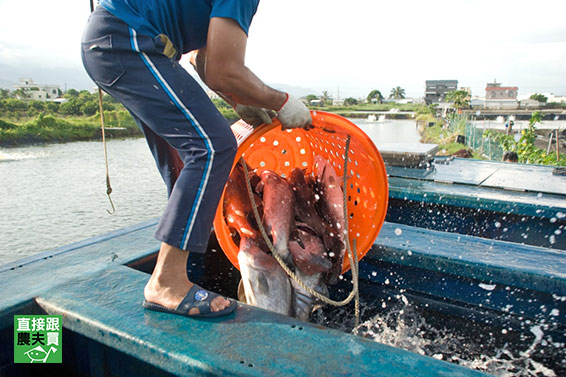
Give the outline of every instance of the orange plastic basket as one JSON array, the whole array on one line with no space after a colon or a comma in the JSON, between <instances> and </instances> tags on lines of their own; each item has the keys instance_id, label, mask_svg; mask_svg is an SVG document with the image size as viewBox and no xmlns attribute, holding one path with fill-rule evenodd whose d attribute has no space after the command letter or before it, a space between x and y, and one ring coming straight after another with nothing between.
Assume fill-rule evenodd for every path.
<instances>
[{"instance_id":1,"label":"orange plastic basket","mask_svg":"<svg viewBox=\"0 0 566 377\"><path fill-rule=\"evenodd\" d=\"M307 131L301 129L281 130L281 124L276 120L270 125L264 125L255 129L241 120L231 126L238 141L238 148L236 156L236 163L242 155L248 165L260 173L264 170L272 170L286 177L296 167L305 168L308 173L312 172L314 157L318 154L327 159L335 169L338 176L342 176L347 135L350 135L350 142L347 178L347 197L349 240L353 251L353 240L356 239L357 254L360 260L369 251L384 222L388 203L388 184L385 166L380 154L371 139L353 123L335 114L317 111L311 111L314 129ZM233 240L223 214L223 197L218 207L214 222L214 229L221 248L234 266L239 269L237 257L240 248ZM350 267L349 258L345 254L342 272L346 272Z\"/></svg>"}]
</instances>

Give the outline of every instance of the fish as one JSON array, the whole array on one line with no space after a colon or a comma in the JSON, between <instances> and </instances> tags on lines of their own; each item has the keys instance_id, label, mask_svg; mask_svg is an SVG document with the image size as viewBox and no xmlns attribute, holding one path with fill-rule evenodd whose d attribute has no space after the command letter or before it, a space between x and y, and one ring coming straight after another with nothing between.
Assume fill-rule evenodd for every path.
<instances>
[{"instance_id":1,"label":"fish","mask_svg":"<svg viewBox=\"0 0 566 377\"><path fill-rule=\"evenodd\" d=\"M291 284L287 275L273 256L269 255L261 250L257 242L249 237L244 237L240 242L240 247L238 255L238 261L240 268L241 278L239 290L239 300L248 304L285 315L289 316L293 315L293 292Z\"/></svg>"},{"instance_id":2,"label":"fish","mask_svg":"<svg viewBox=\"0 0 566 377\"><path fill-rule=\"evenodd\" d=\"M315 231L317 235L323 239L324 245L327 249L331 249L336 240L330 236L331 230L329 230L330 224L321 218L315 207L320 198L313 190L314 182L309 174L305 179L305 169L294 168L287 179L295 194L295 215L297 220L306 224Z\"/></svg>"},{"instance_id":3,"label":"fish","mask_svg":"<svg viewBox=\"0 0 566 377\"><path fill-rule=\"evenodd\" d=\"M241 240L244 237L249 237L258 241L261 237L257 229L257 223L254 216L252 207L247 190L244 169L239 161L234 168L227 182L224 195L223 206L224 214L227 224L230 229L236 230ZM254 193L254 200L260 214L262 213L262 201L260 197ZM252 171L249 168L248 172Z\"/></svg>"},{"instance_id":4,"label":"fish","mask_svg":"<svg viewBox=\"0 0 566 377\"><path fill-rule=\"evenodd\" d=\"M238 260L242 277L238 290L238 299L251 305L308 321L312 312L321 302L289 277L273 256L280 255L286 265L292 269L300 280L309 288L328 296L328 285L336 282L342 266L347 234L344 230L343 197L339 179L333 167L322 156L316 156L313 172L308 175L304 169L295 168L287 178L267 169L258 175L252 169L248 169L248 178L252 186L254 198L261 210L261 221L273 243L272 255L258 229L252 210L246 187L246 178L242 163L238 163L231 175L225 191L224 213L228 226L239 233L239 247Z\"/></svg>"},{"instance_id":5,"label":"fish","mask_svg":"<svg viewBox=\"0 0 566 377\"><path fill-rule=\"evenodd\" d=\"M308 287L328 297L328 288L322 280L323 274L328 272L333 266L331 261L325 257L326 251L322 240L310 231L304 230L309 228L304 224L297 224L299 236L302 240L303 246L298 242L293 240L289 243L289 247L295 268L295 273L300 280ZM305 290L293 280L291 280L293 291L293 313L295 317L307 322L318 300Z\"/></svg>"},{"instance_id":6,"label":"fish","mask_svg":"<svg viewBox=\"0 0 566 377\"><path fill-rule=\"evenodd\" d=\"M294 220L294 207L295 197L292 190L287 181L274 172L269 170L265 170L260 175L261 180L256 187L256 191L263 193L263 221L267 232L271 234L275 251L286 263L290 263L291 259L289 251L289 240L295 227Z\"/></svg>"},{"instance_id":7,"label":"fish","mask_svg":"<svg viewBox=\"0 0 566 377\"><path fill-rule=\"evenodd\" d=\"M320 205L322 217L330 223L331 235L336 237L338 241L328 253L332 259L333 267L329 272L327 279L330 284L335 284L342 268L343 260L346 249L347 235L347 231L345 228L343 191L338 177L334 169L326 159L319 155L314 158L314 167L315 181L321 198Z\"/></svg>"}]
</instances>

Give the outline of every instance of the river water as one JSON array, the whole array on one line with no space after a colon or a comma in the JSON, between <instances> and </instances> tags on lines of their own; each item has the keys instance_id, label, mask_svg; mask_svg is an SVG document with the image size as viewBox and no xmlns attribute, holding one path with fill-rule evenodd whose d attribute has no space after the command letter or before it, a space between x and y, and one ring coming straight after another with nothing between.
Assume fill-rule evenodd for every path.
<instances>
[{"instance_id":1,"label":"river water","mask_svg":"<svg viewBox=\"0 0 566 377\"><path fill-rule=\"evenodd\" d=\"M117 211L109 216L105 210L112 208L106 196L105 173L102 143L98 141L40 145L14 148L0 148L0 211L3 220L0 224L0 265L47 250L148 220L160 216L166 205L166 190L144 139L108 140L108 150L111 181L113 189L112 197ZM371 122L364 119L353 119L377 144L402 140L408 142L418 142L419 136L413 120L387 120L383 122Z\"/></svg>"}]
</instances>

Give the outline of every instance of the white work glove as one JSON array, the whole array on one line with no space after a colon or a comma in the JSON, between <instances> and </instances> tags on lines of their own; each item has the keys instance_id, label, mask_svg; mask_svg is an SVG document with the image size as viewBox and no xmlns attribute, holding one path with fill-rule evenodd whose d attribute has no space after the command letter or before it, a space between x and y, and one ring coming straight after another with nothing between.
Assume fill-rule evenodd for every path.
<instances>
[{"instance_id":1,"label":"white work glove","mask_svg":"<svg viewBox=\"0 0 566 377\"><path fill-rule=\"evenodd\" d=\"M308 129L312 128L312 119L309 111L303 102L293 96L287 94L287 99L281 109L277 112L277 116L281 123L283 129L298 128L303 128Z\"/></svg>"},{"instance_id":2,"label":"white work glove","mask_svg":"<svg viewBox=\"0 0 566 377\"><path fill-rule=\"evenodd\" d=\"M254 127L256 127L262 124L271 124L273 119L276 115L274 111L252 106L238 104L235 108L235 110L241 118L243 120Z\"/></svg>"}]
</instances>

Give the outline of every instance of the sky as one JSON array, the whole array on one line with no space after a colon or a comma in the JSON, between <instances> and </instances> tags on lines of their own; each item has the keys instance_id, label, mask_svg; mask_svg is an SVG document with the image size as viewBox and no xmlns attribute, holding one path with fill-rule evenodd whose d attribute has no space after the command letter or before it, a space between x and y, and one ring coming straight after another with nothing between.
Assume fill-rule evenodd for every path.
<instances>
[{"instance_id":1,"label":"sky","mask_svg":"<svg viewBox=\"0 0 566 377\"><path fill-rule=\"evenodd\" d=\"M566 0L526 0L392 0L388 1L368 0L262 0L250 28L245 64L267 84L276 87L284 84L320 94L326 90L336 97L365 97L372 89L378 89L387 97L393 87L401 86L409 97L423 97L426 80L456 79L461 87L471 87L473 96L484 96L486 83L496 80L504 86L518 86L520 97L534 92L566 95ZM0 0L0 86L9 88L21 77L29 77L42 84L56 84L63 88L90 89L94 86L82 68L79 50L82 31L90 13L89 0ZM182 59L182 63L192 74L192 68Z\"/></svg>"}]
</instances>

